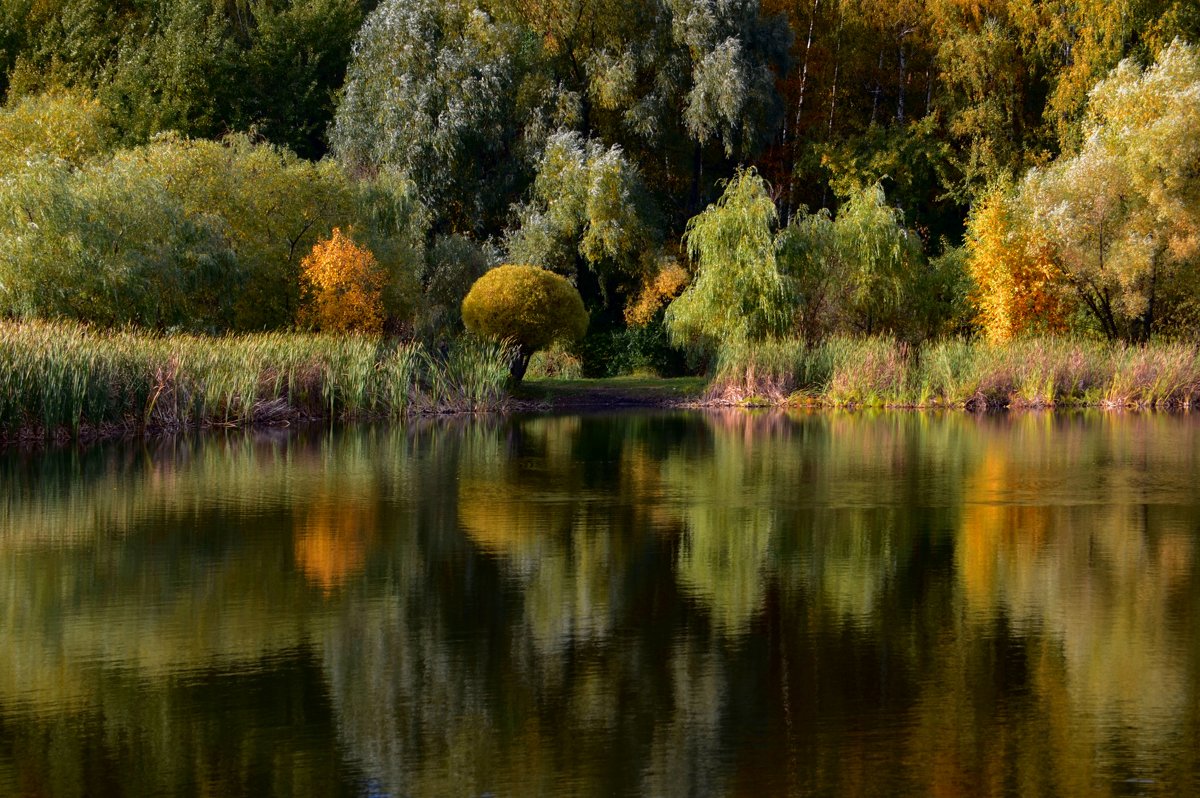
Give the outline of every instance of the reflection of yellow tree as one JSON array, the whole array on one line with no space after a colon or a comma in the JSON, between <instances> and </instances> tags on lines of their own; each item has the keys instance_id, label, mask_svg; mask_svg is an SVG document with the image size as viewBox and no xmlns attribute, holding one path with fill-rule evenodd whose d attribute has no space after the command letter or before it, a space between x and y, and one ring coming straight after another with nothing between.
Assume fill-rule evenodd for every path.
<instances>
[{"instance_id":1,"label":"reflection of yellow tree","mask_svg":"<svg viewBox=\"0 0 1200 798\"><path fill-rule=\"evenodd\" d=\"M364 567L369 547L378 527L378 519L373 502L356 501L348 502L336 494L317 499L313 505L302 511L294 539L294 554L297 564L307 580L320 588L327 594L342 586Z\"/></svg>"},{"instance_id":2,"label":"reflection of yellow tree","mask_svg":"<svg viewBox=\"0 0 1200 798\"><path fill-rule=\"evenodd\" d=\"M1026 574L1029 564L1037 559L1041 546L1053 527L1057 509L1050 506L1012 502L1009 496L1036 489L1036 481L1043 476L1034 470L1014 467L1011 454L1004 446L994 446L987 449L975 473L966 482L961 528L956 554L957 567L970 608L986 613L994 607L999 587L1007 576L996 572L1011 566ZM1002 550L1006 555L1002 561L999 555Z\"/></svg>"},{"instance_id":3,"label":"reflection of yellow tree","mask_svg":"<svg viewBox=\"0 0 1200 798\"><path fill-rule=\"evenodd\" d=\"M1188 633L1172 610L1172 597L1190 588L1194 578L1194 520L1189 514L1194 489L1178 474L1192 473L1198 435L1192 426L1153 417L1107 418L1077 426L1050 415L1032 415L983 429L985 454L965 484L964 504L956 547L957 576L965 609L951 641L939 644L934 659L936 672L922 706L916 746L949 759L928 769L945 783L980 782L979 795L1006 792L999 771L989 776L980 755L1017 762L1028 774L1051 772L1068 779L1080 760L1096 762L1107 746L1118 744L1138 753L1162 750L1186 713L1190 672L1195 668L1174 641ZM949 728L992 729L995 719L973 717L984 711L973 674L996 666L970 661L988 650L995 623L1003 616L1022 641L1038 710L988 739L947 746ZM1097 783L1059 783L1048 789L1063 793L1096 793ZM1047 792L1046 784L1022 792Z\"/></svg>"},{"instance_id":4,"label":"reflection of yellow tree","mask_svg":"<svg viewBox=\"0 0 1200 798\"><path fill-rule=\"evenodd\" d=\"M550 541L570 526L572 506L566 502L539 493L532 487L481 475L461 477L458 488L458 516L464 531L484 551L490 554L507 556L524 567L532 567L543 556Z\"/></svg>"},{"instance_id":5,"label":"reflection of yellow tree","mask_svg":"<svg viewBox=\"0 0 1200 798\"><path fill-rule=\"evenodd\" d=\"M462 462L458 484L458 511L461 527L482 550L500 557L522 582L525 616L542 655L560 648L569 640L604 639L612 625L613 542L610 518L590 512L581 488L581 476L572 453L582 425L577 417L544 417L518 422L522 442L537 452L536 466L515 462L514 453L506 451L508 430L494 430L492 435L475 441L471 456Z\"/></svg>"}]
</instances>

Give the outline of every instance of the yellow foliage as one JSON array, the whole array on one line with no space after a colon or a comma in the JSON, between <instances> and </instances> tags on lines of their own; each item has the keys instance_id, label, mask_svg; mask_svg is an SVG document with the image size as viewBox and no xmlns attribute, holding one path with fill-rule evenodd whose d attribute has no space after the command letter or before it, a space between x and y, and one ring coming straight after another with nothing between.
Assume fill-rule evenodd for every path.
<instances>
[{"instance_id":1,"label":"yellow foliage","mask_svg":"<svg viewBox=\"0 0 1200 798\"><path fill-rule=\"evenodd\" d=\"M308 301L300 316L303 323L328 331L358 331L376 334L382 330L384 318L383 293L388 277L370 250L356 244L335 227L330 238L317 243L310 254L302 262L302 279L306 286Z\"/></svg>"},{"instance_id":2,"label":"yellow foliage","mask_svg":"<svg viewBox=\"0 0 1200 798\"><path fill-rule=\"evenodd\" d=\"M657 273L645 280L637 297L625 310L625 321L632 326L644 326L649 324L659 310L679 295L688 284L690 279L687 271L672 259L659 269Z\"/></svg>"},{"instance_id":3,"label":"yellow foliage","mask_svg":"<svg viewBox=\"0 0 1200 798\"><path fill-rule=\"evenodd\" d=\"M113 137L107 114L97 101L83 94L62 92L19 98L0 108L0 174L15 171L25 167L28 161L44 156L63 159L75 167L110 148Z\"/></svg>"},{"instance_id":4,"label":"yellow foliage","mask_svg":"<svg viewBox=\"0 0 1200 798\"><path fill-rule=\"evenodd\" d=\"M988 340L995 343L1006 342L1029 331L1058 332L1065 330L1066 309L1058 285L1060 273L1053 259L1050 243L1024 228L1013 217L1010 195L1002 191L994 191L975 208L968 223L968 269L976 287L969 298L977 311L979 324Z\"/></svg>"},{"instance_id":5,"label":"yellow foliage","mask_svg":"<svg viewBox=\"0 0 1200 798\"><path fill-rule=\"evenodd\" d=\"M588 315L577 289L563 277L535 266L510 264L496 267L483 275L471 288L462 305L462 318L467 329L482 336L500 339L510 339L529 353L544 348L556 340L577 340L585 334L588 323Z\"/></svg>"}]
</instances>

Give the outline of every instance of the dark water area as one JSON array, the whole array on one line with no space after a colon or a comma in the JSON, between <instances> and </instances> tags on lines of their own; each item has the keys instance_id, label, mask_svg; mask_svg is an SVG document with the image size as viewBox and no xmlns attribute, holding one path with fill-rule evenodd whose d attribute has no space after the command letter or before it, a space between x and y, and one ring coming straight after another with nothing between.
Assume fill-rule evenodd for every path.
<instances>
[{"instance_id":1,"label":"dark water area","mask_svg":"<svg viewBox=\"0 0 1200 798\"><path fill-rule=\"evenodd\" d=\"M116 444L75 451L0 453L0 796L269 796L1200 795L1200 418L1184 415L751 414L738 411L430 420L397 427Z\"/></svg>"}]
</instances>

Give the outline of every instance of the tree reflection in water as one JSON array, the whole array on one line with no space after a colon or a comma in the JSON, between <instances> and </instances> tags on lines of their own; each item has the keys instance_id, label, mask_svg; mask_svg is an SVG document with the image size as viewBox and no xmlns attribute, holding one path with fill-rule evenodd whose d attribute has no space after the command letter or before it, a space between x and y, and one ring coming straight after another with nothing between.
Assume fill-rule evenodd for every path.
<instances>
[{"instance_id":1,"label":"tree reflection in water","mask_svg":"<svg viewBox=\"0 0 1200 798\"><path fill-rule=\"evenodd\" d=\"M740 412L461 419L313 434L220 437L35 454L8 452L0 461L0 792L59 796L173 794L610 795L1123 793L1133 783L1176 794L1200 789L1200 644L1195 542L1200 528L1200 424L1185 415L752 414Z\"/></svg>"}]
</instances>

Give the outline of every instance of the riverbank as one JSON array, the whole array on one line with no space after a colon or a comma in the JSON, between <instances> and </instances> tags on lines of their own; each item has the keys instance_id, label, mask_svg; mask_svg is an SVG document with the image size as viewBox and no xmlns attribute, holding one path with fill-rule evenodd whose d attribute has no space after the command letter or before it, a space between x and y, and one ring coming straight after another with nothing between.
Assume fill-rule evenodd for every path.
<instances>
[{"instance_id":1,"label":"riverbank","mask_svg":"<svg viewBox=\"0 0 1200 798\"><path fill-rule=\"evenodd\" d=\"M711 377L530 380L509 391L505 348L467 338L436 354L418 344L365 336L274 333L217 337L100 330L70 323L0 323L0 441L90 440L196 429L283 426L305 421L393 420L420 414L511 411L538 412L622 408L745 406L852 408L859 407L971 410L1068 407L1190 409L1200 404L1200 355L1195 344L1167 343L1136 347L1070 339L1028 339L1001 346L954 340L914 348L886 338L833 339L812 348L789 339L724 350Z\"/></svg>"},{"instance_id":2,"label":"riverbank","mask_svg":"<svg viewBox=\"0 0 1200 798\"><path fill-rule=\"evenodd\" d=\"M270 333L213 337L177 334L161 335L139 331L106 331L73 323L0 323L0 440L92 439L210 427L227 428L280 425L306 420L396 419L417 413L496 411L507 406L508 352L500 345L464 339L442 352L431 353L418 344L358 335Z\"/></svg>"},{"instance_id":3,"label":"riverbank","mask_svg":"<svg viewBox=\"0 0 1200 798\"><path fill-rule=\"evenodd\" d=\"M524 385L515 396L518 404L535 410L604 407L768 407L938 409L982 410L1065 408L1188 410L1200 405L1200 351L1194 343L1174 342L1135 346L1083 339L1028 338L1000 346L954 339L915 347L894 340L878 338L834 338L814 346L788 339L759 342L749 347L726 347L717 361L711 379L620 378L608 380L542 380Z\"/></svg>"},{"instance_id":4,"label":"riverbank","mask_svg":"<svg viewBox=\"0 0 1200 798\"><path fill-rule=\"evenodd\" d=\"M631 376L599 379L552 379L526 380L512 392L513 408L528 411L577 410L644 407L651 408L694 407L703 404L708 382L704 377L663 378Z\"/></svg>"},{"instance_id":5,"label":"riverbank","mask_svg":"<svg viewBox=\"0 0 1200 798\"><path fill-rule=\"evenodd\" d=\"M785 406L991 409L1072 407L1170 409L1190 409L1200 404L1200 350L1195 343L1173 342L1137 346L1084 339L1056 338L1028 338L1001 345L952 339L915 347L887 338L834 338L814 346L787 339L762 342L743 347L727 347L717 362L713 378L702 400L703 404Z\"/></svg>"}]
</instances>

